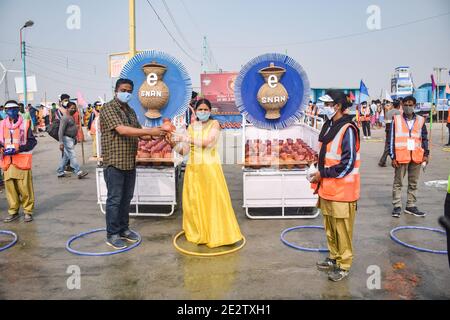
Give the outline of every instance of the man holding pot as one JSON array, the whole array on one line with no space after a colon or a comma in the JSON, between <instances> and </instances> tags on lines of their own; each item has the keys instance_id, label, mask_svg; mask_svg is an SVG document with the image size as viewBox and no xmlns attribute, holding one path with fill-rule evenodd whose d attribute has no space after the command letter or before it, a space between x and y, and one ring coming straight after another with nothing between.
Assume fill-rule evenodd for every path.
<instances>
[{"instance_id":1,"label":"man holding pot","mask_svg":"<svg viewBox=\"0 0 450 320\"><path fill-rule=\"evenodd\" d=\"M139 139L150 140L154 136L165 136L165 131L158 127L154 128L142 128L139 123L135 112L128 104L132 96L134 85L131 80L120 78L116 82L114 99L104 105L99 116L99 120L101 136L101 155L103 159L104 177L108 191L106 205L106 222L107 236L106 243L116 249L122 249L127 246L125 240L133 243L138 241L139 236L129 229L129 211L130 203L133 197L136 177L136 157Z\"/></svg>"}]
</instances>

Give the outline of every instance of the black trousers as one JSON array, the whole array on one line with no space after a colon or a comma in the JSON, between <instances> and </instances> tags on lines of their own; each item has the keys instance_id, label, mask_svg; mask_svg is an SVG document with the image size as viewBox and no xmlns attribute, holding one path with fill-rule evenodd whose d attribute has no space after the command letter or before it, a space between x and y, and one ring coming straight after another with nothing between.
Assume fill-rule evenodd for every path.
<instances>
[{"instance_id":1,"label":"black trousers","mask_svg":"<svg viewBox=\"0 0 450 320\"><path fill-rule=\"evenodd\" d=\"M122 233L127 230L129 226L129 221L130 203L133 197L136 177L136 170L121 170L109 165L104 171L104 178L106 183L107 189L106 214L106 221L107 235L109 236Z\"/></svg>"},{"instance_id":2,"label":"black trousers","mask_svg":"<svg viewBox=\"0 0 450 320\"><path fill-rule=\"evenodd\" d=\"M448 144L450 145L450 123L447 123L447 127L449 132Z\"/></svg>"},{"instance_id":3,"label":"black trousers","mask_svg":"<svg viewBox=\"0 0 450 320\"><path fill-rule=\"evenodd\" d=\"M379 163L383 165L386 164L387 158L389 154L390 148L390 139L391 127L391 123L386 123L386 130L385 128L386 135L384 151L379 161Z\"/></svg>"},{"instance_id":4,"label":"black trousers","mask_svg":"<svg viewBox=\"0 0 450 320\"><path fill-rule=\"evenodd\" d=\"M364 136L371 136L370 127L370 121L363 121L361 122L362 124L363 132Z\"/></svg>"},{"instance_id":5,"label":"black trousers","mask_svg":"<svg viewBox=\"0 0 450 320\"><path fill-rule=\"evenodd\" d=\"M444 214L446 218L450 220L450 193L447 193L445 201ZM446 230L447 234L447 252L450 252L450 230L448 229ZM450 254L448 254L448 255L449 267L450 265Z\"/></svg>"}]
</instances>

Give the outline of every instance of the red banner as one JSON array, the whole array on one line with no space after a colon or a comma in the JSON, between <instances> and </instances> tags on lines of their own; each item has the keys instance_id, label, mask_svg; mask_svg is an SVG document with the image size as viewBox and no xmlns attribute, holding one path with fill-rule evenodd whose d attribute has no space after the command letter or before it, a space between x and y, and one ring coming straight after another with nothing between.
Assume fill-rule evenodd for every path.
<instances>
[{"instance_id":1,"label":"red banner","mask_svg":"<svg viewBox=\"0 0 450 320\"><path fill-rule=\"evenodd\" d=\"M234 89L235 80L238 74L237 72L223 72L221 73L205 73L201 74L201 94L212 103L213 109L213 113L224 114L240 114L235 104Z\"/></svg>"}]
</instances>

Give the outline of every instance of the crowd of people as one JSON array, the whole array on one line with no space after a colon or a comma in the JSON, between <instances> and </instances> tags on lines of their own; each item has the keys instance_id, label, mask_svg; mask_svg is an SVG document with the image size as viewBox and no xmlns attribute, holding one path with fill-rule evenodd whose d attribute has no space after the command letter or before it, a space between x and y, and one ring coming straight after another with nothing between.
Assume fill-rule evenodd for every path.
<instances>
[{"instance_id":1,"label":"crowd of people","mask_svg":"<svg viewBox=\"0 0 450 320\"><path fill-rule=\"evenodd\" d=\"M217 150L218 138L221 130L218 121L211 117L211 103L194 95L189 109L191 122L186 133L174 133L170 126L147 128L141 126L133 109L129 104L135 85L130 79L120 79L116 82L114 98L103 106L97 101L85 111L80 110L66 93L60 96L57 108L55 103L49 113L24 111L21 104L13 100L7 101L1 111L4 118L0 124L0 144L2 155L1 167L3 171L9 216L3 221L11 222L19 218L19 207L23 207L26 222L33 221L34 196L32 176L32 152L37 143L33 123L43 120L49 134L56 127L61 156L57 170L57 177L66 177L69 165L80 179L88 174L79 167L74 148L76 144L84 139L81 127L85 125L94 137L100 129L104 177L107 188L106 213L106 243L115 249L122 249L139 240L139 236L129 228L130 203L133 197L136 178L136 157L139 139L146 140L165 139L175 151L183 155L190 154L186 167L183 191L183 228L187 240L196 244L204 244L211 248L235 244L243 239L235 214ZM363 103L356 116L349 115L348 109L354 104L342 90L329 90L319 99L324 105L322 112L326 120L319 134L319 153L317 170L309 175L311 186L318 197L318 205L323 215L329 255L325 260L317 263L317 269L328 272L328 278L333 281L340 281L348 276L354 259L352 239L358 201L360 197L360 125L366 138L370 139L370 127L385 123L386 143L379 165L385 166L389 155L394 169L392 196L392 217L399 218L402 212L401 196L404 177L408 174L407 199L404 212L417 217L425 217L425 213L418 209L416 196L421 169L429 163L428 133L425 118L415 113L416 99L410 95L401 101L387 102L378 107L376 101L370 105ZM310 115L318 114L317 106L312 102L307 110ZM92 154L97 155L95 146Z\"/></svg>"}]
</instances>

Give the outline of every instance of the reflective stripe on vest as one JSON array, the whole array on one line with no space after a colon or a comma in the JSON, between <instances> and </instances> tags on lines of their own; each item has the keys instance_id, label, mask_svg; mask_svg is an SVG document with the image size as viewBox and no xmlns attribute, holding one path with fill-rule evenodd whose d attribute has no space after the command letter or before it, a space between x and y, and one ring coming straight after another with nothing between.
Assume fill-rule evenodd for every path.
<instances>
[{"instance_id":1,"label":"reflective stripe on vest","mask_svg":"<svg viewBox=\"0 0 450 320\"><path fill-rule=\"evenodd\" d=\"M352 202L358 200L360 195L360 176L359 172L360 162L360 146L355 133L356 157L353 170L345 176L341 178L322 178L319 188L319 195L321 198L333 201L346 202ZM342 142L347 129L353 125L350 124L345 124L339 131L331 142L327 145L324 168L328 168L339 164L342 157Z\"/></svg>"},{"instance_id":2,"label":"reflective stripe on vest","mask_svg":"<svg viewBox=\"0 0 450 320\"><path fill-rule=\"evenodd\" d=\"M421 136L422 128L425 123L425 119L421 116L417 115L414 121L413 125L411 129L409 128L406 119L401 115L395 115L393 119L395 128L395 139L394 143L395 149L395 159L398 163L402 164L406 164L412 162L419 164L423 161L424 150L422 147L422 140ZM408 139L413 139L414 141L415 149L411 151L408 148Z\"/></svg>"}]
</instances>

